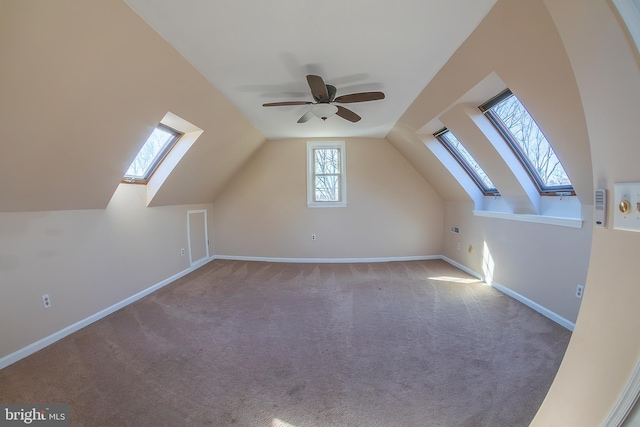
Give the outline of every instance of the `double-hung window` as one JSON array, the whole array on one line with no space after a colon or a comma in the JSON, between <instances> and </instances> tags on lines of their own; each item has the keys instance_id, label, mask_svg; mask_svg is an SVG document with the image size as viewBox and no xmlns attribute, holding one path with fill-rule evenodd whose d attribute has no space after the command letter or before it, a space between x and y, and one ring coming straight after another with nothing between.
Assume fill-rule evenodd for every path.
<instances>
[{"instance_id":1,"label":"double-hung window","mask_svg":"<svg viewBox=\"0 0 640 427\"><path fill-rule=\"evenodd\" d=\"M452 132L445 128L434 134L434 135L452 155L478 186L485 195L497 195L498 191L487 175L474 158Z\"/></svg>"},{"instance_id":2,"label":"double-hung window","mask_svg":"<svg viewBox=\"0 0 640 427\"><path fill-rule=\"evenodd\" d=\"M522 104L510 90L506 91L479 107L500 132L519 158L529 173L541 193L573 192L573 187L566 172L552 147L535 121Z\"/></svg>"},{"instance_id":3,"label":"double-hung window","mask_svg":"<svg viewBox=\"0 0 640 427\"><path fill-rule=\"evenodd\" d=\"M342 207L346 206L346 193L345 144L343 141L337 142L315 142L309 141L307 144L307 205L310 207Z\"/></svg>"},{"instance_id":4,"label":"double-hung window","mask_svg":"<svg viewBox=\"0 0 640 427\"><path fill-rule=\"evenodd\" d=\"M163 124L159 124L154 130L140 150L125 174L122 182L146 184L156 169L183 134Z\"/></svg>"}]
</instances>

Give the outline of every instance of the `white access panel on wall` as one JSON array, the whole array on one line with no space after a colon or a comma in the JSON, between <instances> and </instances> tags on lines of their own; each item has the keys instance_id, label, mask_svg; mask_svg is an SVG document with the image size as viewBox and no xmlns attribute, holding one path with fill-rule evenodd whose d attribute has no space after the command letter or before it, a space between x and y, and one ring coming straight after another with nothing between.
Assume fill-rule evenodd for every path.
<instances>
[{"instance_id":1,"label":"white access panel on wall","mask_svg":"<svg viewBox=\"0 0 640 427\"><path fill-rule=\"evenodd\" d=\"M202 263L209 258L207 219L207 210L189 210L187 213L187 234L189 250L189 258L191 266Z\"/></svg>"},{"instance_id":2,"label":"white access panel on wall","mask_svg":"<svg viewBox=\"0 0 640 427\"><path fill-rule=\"evenodd\" d=\"M640 231L640 181L633 183L614 183L614 202L613 229L636 231Z\"/></svg>"}]
</instances>

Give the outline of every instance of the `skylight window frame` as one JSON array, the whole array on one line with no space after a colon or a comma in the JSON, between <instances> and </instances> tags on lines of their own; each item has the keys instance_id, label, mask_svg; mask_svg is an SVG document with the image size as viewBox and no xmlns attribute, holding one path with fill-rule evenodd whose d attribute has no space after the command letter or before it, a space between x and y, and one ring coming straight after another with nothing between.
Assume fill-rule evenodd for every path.
<instances>
[{"instance_id":1,"label":"skylight window frame","mask_svg":"<svg viewBox=\"0 0 640 427\"><path fill-rule=\"evenodd\" d=\"M172 134L172 138L167 142L151 163L147 170L146 174L142 177L138 177L125 174L121 182L131 184L139 184L146 185L149 181L159 166L184 134L183 133L164 124L161 123L157 125L149 136L158 129ZM135 156L139 155L139 153Z\"/></svg>"},{"instance_id":2,"label":"skylight window frame","mask_svg":"<svg viewBox=\"0 0 640 427\"><path fill-rule=\"evenodd\" d=\"M510 89L507 89L497 95L478 107L481 112L485 115L506 141L536 186L541 195L558 195L562 196L567 195L576 195L573 185L547 186L537 172L530 159L522 149L511 132L492 109L495 106L510 97L515 96ZM533 117L523 105L525 110L539 129L544 134ZM554 155L560 160L545 134L545 139L553 151ZM560 165L564 168L561 161Z\"/></svg>"},{"instance_id":3,"label":"skylight window frame","mask_svg":"<svg viewBox=\"0 0 640 427\"><path fill-rule=\"evenodd\" d=\"M485 196L495 196L500 194L496 187L490 188L486 186L481 178L474 169L455 147L454 148L444 135L448 133L455 136L449 129L443 128L434 134L434 136L447 150L468 174Z\"/></svg>"}]
</instances>

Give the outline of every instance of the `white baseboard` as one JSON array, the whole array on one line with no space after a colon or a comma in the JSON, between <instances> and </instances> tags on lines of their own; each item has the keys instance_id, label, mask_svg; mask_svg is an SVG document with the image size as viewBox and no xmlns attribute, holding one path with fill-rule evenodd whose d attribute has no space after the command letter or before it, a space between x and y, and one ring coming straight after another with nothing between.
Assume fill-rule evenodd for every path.
<instances>
[{"instance_id":1,"label":"white baseboard","mask_svg":"<svg viewBox=\"0 0 640 427\"><path fill-rule=\"evenodd\" d=\"M224 255L215 255L214 258L217 259L266 262L287 263L356 263L406 261L415 261L437 259L441 259L440 255L420 256L392 257L362 258L285 258L263 257Z\"/></svg>"},{"instance_id":2,"label":"white baseboard","mask_svg":"<svg viewBox=\"0 0 640 427\"><path fill-rule=\"evenodd\" d=\"M553 321L557 323L570 331L574 331L575 324L565 318L546 308L522 295L496 282L492 282L493 287L503 293L517 300Z\"/></svg>"},{"instance_id":3,"label":"white baseboard","mask_svg":"<svg viewBox=\"0 0 640 427\"><path fill-rule=\"evenodd\" d=\"M44 348L69 335L87 326L144 297L191 272L208 262L214 259L214 257L210 257L158 283L123 300L86 318L64 328L27 346L1 358L0 359L0 370Z\"/></svg>"},{"instance_id":4,"label":"white baseboard","mask_svg":"<svg viewBox=\"0 0 640 427\"><path fill-rule=\"evenodd\" d=\"M439 255L396 257L362 258L287 258L253 257L225 255L214 255L164 280L113 305L48 336L39 340L0 359L0 370L44 348L69 335L146 296L215 259L273 262L308 263L354 263L377 262L410 261L441 259L480 280L484 280L483 276L463 265L447 257ZM526 305L573 332L575 324L510 289L493 281L492 286L498 290Z\"/></svg>"},{"instance_id":5,"label":"white baseboard","mask_svg":"<svg viewBox=\"0 0 640 427\"><path fill-rule=\"evenodd\" d=\"M522 295L501 284L492 281L491 286L503 293L513 298L567 329L573 332L576 323L571 322L565 318ZM481 280L485 280L483 276L463 265L443 255L441 258L452 265Z\"/></svg>"},{"instance_id":6,"label":"white baseboard","mask_svg":"<svg viewBox=\"0 0 640 427\"><path fill-rule=\"evenodd\" d=\"M482 281L484 281L484 277L476 272L465 266L445 256L442 256L439 258L445 261L463 271L473 276Z\"/></svg>"}]
</instances>

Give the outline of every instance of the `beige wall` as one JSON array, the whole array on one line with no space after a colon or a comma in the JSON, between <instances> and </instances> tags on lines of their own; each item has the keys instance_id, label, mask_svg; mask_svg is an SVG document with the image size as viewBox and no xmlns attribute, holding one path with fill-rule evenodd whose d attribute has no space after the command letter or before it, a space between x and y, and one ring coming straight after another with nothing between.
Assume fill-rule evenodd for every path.
<instances>
[{"instance_id":1,"label":"beige wall","mask_svg":"<svg viewBox=\"0 0 640 427\"><path fill-rule=\"evenodd\" d=\"M526 197L526 187L520 186L486 137L481 134L470 118L478 116L476 107L499 92L495 87L496 76L517 95L534 117L553 145L570 177L582 206L583 228L579 229L472 216L474 206L468 195L465 202L460 201L460 185L442 165L425 168L417 167L445 201L444 254L481 274L483 247L486 241L495 262L494 281L572 322L576 320L581 301L575 297L576 285L585 283L592 233L591 220L593 189L590 148L580 95L571 66L555 24L542 1L511 0L498 2L485 19L449 60L402 117L387 139L414 162L432 164L435 157L422 143L420 156L415 154L421 142L415 132L421 132L436 120L446 125L475 153L483 168L505 193L503 199L516 211ZM462 227L462 235L454 235L448 231L451 224ZM467 251L469 245L473 246L472 254Z\"/></svg>"},{"instance_id":2,"label":"beige wall","mask_svg":"<svg viewBox=\"0 0 640 427\"><path fill-rule=\"evenodd\" d=\"M188 254L180 256L180 248L187 248L187 209L208 209L210 225L212 206L208 204L151 208L146 208L145 186L121 184L105 210L87 210L20 213L0 213L0 279L3 294L0 300L0 358L18 350L189 268ZM41 298L42 294L49 294L53 306L45 310Z\"/></svg>"},{"instance_id":3,"label":"beige wall","mask_svg":"<svg viewBox=\"0 0 640 427\"><path fill-rule=\"evenodd\" d=\"M411 161L445 200L459 199L460 187L454 179L443 179L443 175L449 177L448 171L426 150L416 153L422 141L416 133L433 121L438 119L459 102L480 104L498 93L496 92L483 93L478 86L491 74L495 74L516 94L533 116L554 147L568 174L583 205L591 205L593 201L593 187L589 141L579 92L572 69L559 34L549 13L541 0L502 0L497 2L493 9L432 80L418 96L386 138ZM482 164L489 175L501 172L502 164Z\"/></svg>"},{"instance_id":4,"label":"beige wall","mask_svg":"<svg viewBox=\"0 0 640 427\"><path fill-rule=\"evenodd\" d=\"M214 202L214 220L216 255L297 258L354 258L438 255L442 249L443 201L401 155L385 139L347 139L346 144L348 206L343 208L307 208L306 203L306 139L268 141L230 183ZM317 241L310 240L313 233L317 235Z\"/></svg>"},{"instance_id":5,"label":"beige wall","mask_svg":"<svg viewBox=\"0 0 640 427\"><path fill-rule=\"evenodd\" d=\"M121 2L88 3L64 0L58 2L0 2L0 52L5 60L0 70L3 100L0 118L0 136L5 146L0 161L0 211L45 210L41 212L0 213L0 276L3 287L0 310L0 358L187 268L188 260L178 250L187 246L186 210L208 207L218 254L275 257L382 257L445 254L476 270L481 241L488 241L497 266L495 280L571 319L577 309L571 295L584 269L593 185L612 189L614 181L638 181L638 102L640 98L640 63L609 2L602 0L501 0L388 134L388 140L355 139L347 141L349 207L338 209L310 209L306 207L305 140L268 141L210 204L144 208L144 188L117 184L145 134L170 110L205 131L158 197L162 204L208 202L263 138L227 101ZM528 107L556 148L575 185L587 225L583 231L473 217L458 184L422 144L414 132L446 110L490 73L495 71ZM607 229L595 229L585 293L574 334L559 373L532 425L541 426L600 426L614 405L640 355L637 308L640 297L636 268L640 263L640 234L613 230L610 222ZM526 261L531 257L550 261L559 255L575 256L575 271L537 281ZM447 230L452 220L463 229L462 254ZM43 310L40 296L49 292L53 307ZM49 210L108 206L99 210L53 211ZM170 59L167 74L155 72ZM80 158L100 159L96 164L76 161ZM176 96L169 101L162 87ZM467 241L476 249L469 255Z\"/></svg>"},{"instance_id":6,"label":"beige wall","mask_svg":"<svg viewBox=\"0 0 640 427\"><path fill-rule=\"evenodd\" d=\"M592 234L591 219L591 212L584 212L585 225L581 229L482 217L473 216L473 202L445 202L445 216L444 255L484 276L485 272L485 260L491 259L494 265L491 275L493 281L531 300L574 324L577 318L581 300L575 297L577 284L585 284L588 268ZM452 225L460 226L460 234L455 234L448 231Z\"/></svg>"},{"instance_id":7,"label":"beige wall","mask_svg":"<svg viewBox=\"0 0 640 427\"><path fill-rule=\"evenodd\" d=\"M0 212L38 211L105 208L130 164L147 137L168 111L173 113L204 131L154 195L153 206L160 206L210 202L224 183L265 139L232 104L132 10L121 0L90 2L82 0L44 0L0 1L0 99L0 140L3 144L0 159Z\"/></svg>"},{"instance_id":8,"label":"beige wall","mask_svg":"<svg viewBox=\"0 0 640 427\"><path fill-rule=\"evenodd\" d=\"M590 265L584 297L576 328L563 362L547 397L533 422L534 426L601 426L626 384L640 356L640 335L638 331L638 304L640 297L638 270L640 263L640 233L613 230L610 221L607 228L594 230ZM607 188L611 197L614 182L640 181L638 131L640 92L640 66L635 49L630 43L610 3L602 0L575 0L553 1L545 1L559 30L573 67L583 104L591 145L595 185ZM612 215L613 203L609 203L609 214Z\"/></svg>"}]
</instances>

